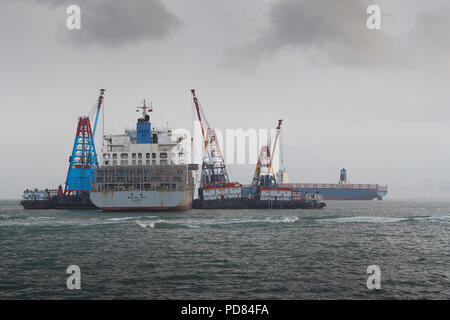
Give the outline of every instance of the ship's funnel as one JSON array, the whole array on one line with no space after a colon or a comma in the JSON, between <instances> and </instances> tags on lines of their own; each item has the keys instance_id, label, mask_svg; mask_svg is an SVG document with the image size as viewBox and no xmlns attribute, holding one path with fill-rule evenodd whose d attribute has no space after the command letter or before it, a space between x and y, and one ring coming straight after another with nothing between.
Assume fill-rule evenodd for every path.
<instances>
[{"instance_id":1,"label":"ship's funnel","mask_svg":"<svg viewBox=\"0 0 450 320\"><path fill-rule=\"evenodd\" d=\"M345 168L343 168L342 170L341 168L340 175L340 182L347 182L347 172Z\"/></svg>"}]
</instances>

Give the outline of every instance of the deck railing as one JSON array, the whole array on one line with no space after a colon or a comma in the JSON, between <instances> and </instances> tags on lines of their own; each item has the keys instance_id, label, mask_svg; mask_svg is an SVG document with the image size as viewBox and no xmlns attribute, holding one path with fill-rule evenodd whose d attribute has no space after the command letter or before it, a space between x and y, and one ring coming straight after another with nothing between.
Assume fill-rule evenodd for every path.
<instances>
[{"instance_id":1,"label":"deck railing","mask_svg":"<svg viewBox=\"0 0 450 320\"><path fill-rule=\"evenodd\" d=\"M388 187L387 185L369 184L334 184L312 183L280 183L279 186L282 187L289 187L295 189L371 189L379 191L387 191ZM244 188L248 188L252 185L243 185Z\"/></svg>"}]
</instances>

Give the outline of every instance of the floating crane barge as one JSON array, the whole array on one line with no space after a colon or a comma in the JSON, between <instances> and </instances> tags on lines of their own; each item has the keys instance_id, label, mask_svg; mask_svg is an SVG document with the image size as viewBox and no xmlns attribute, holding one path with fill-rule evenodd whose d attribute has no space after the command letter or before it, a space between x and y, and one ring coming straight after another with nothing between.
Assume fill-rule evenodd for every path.
<instances>
[{"instance_id":1,"label":"floating crane barge","mask_svg":"<svg viewBox=\"0 0 450 320\"><path fill-rule=\"evenodd\" d=\"M277 131L272 153L270 150L270 143L262 148L258 160L250 191L247 195L243 195L243 185L237 182L230 182L224 161L215 131L209 124L199 103L194 89L191 89L193 98L195 109L202 131L204 147L200 186L198 190L199 198L193 201L193 208L200 209L231 209L242 208L265 209L292 209L296 208L309 209L319 209L325 206L320 194L311 194L307 195L297 190L287 187L282 187L277 185L277 181L272 167L273 157L281 129L282 120L278 121Z\"/></svg>"},{"instance_id":2,"label":"floating crane barge","mask_svg":"<svg viewBox=\"0 0 450 320\"><path fill-rule=\"evenodd\" d=\"M262 147L260 153L252 183L250 187L249 196L249 208L256 209L294 209L298 208L305 209L320 209L326 206L320 193L310 194L306 194L299 190L296 190L286 186L279 186L272 166L274 155L281 130L282 120L279 120L272 152L270 150L270 143Z\"/></svg>"},{"instance_id":3,"label":"floating crane barge","mask_svg":"<svg viewBox=\"0 0 450 320\"><path fill-rule=\"evenodd\" d=\"M201 128L203 140L203 160L201 168L201 182L198 191L199 198L193 201L193 208L200 209L228 209L247 208L249 204L248 198L242 196L242 185L237 182L230 182L228 174L215 131L209 124L197 98L195 89L191 90L195 109Z\"/></svg>"},{"instance_id":4,"label":"floating crane barge","mask_svg":"<svg viewBox=\"0 0 450 320\"><path fill-rule=\"evenodd\" d=\"M103 102L105 89L101 89L96 106L96 115L95 119L94 130L92 131L89 117L85 116L79 117L75 140L69 162L69 166L64 191L61 185L57 189L33 190L25 190L21 204L26 209L94 209L96 208L89 198L91 180L95 169L98 165L98 160L94 140L100 112Z\"/></svg>"}]
</instances>

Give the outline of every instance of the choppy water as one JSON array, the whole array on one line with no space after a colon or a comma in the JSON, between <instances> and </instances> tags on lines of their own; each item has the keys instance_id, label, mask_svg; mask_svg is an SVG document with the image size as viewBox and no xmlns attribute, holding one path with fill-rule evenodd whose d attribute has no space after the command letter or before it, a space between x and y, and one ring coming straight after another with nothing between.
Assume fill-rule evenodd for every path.
<instances>
[{"instance_id":1,"label":"choppy water","mask_svg":"<svg viewBox=\"0 0 450 320\"><path fill-rule=\"evenodd\" d=\"M170 213L104 213L96 211L60 211L54 210L24 211L17 201L0 201L0 299L64 299L68 298L109 299L115 298L132 299L387 299L450 299L450 201L384 201L329 201L323 210L211 210ZM81 268L81 290L68 290L66 268L74 264ZM368 290L366 283L369 276L366 272L368 265L378 265L381 270L381 290Z\"/></svg>"}]
</instances>

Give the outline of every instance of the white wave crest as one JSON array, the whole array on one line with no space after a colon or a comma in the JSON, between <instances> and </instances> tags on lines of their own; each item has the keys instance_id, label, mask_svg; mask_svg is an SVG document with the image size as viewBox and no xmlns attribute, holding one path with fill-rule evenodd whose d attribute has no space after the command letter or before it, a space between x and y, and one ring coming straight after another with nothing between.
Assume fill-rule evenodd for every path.
<instances>
[{"instance_id":1,"label":"white wave crest","mask_svg":"<svg viewBox=\"0 0 450 320\"><path fill-rule=\"evenodd\" d=\"M331 219L323 219L319 221L326 222L348 223L356 222L363 223L391 223L403 221L409 219L407 218L383 217L359 216L358 216L354 216L356 217L346 217Z\"/></svg>"},{"instance_id":2,"label":"white wave crest","mask_svg":"<svg viewBox=\"0 0 450 320\"><path fill-rule=\"evenodd\" d=\"M296 216L287 216L289 217L275 218L266 218L265 221L271 223L293 223L299 220L300 219Z\"/></svg>"},{"instance_id":3,"label":"white wave crest","mask_svg":"<svg viewBox=\"0 0 450 320\"><path fill-rule=\"evenodd\" d=\"M140 219L144 219L149 218L149 219L153 218L157 218L157 216L138 216L134 217L120 217L110 218L106 220L113 221L124 221Z\"/></svg>"},{"instance_id":4,"label":"white wave crest","mask_svg":"<svg viewBox=\"0 0 450 320\"><path fill-rule=\"evenodd\" d=\"M142 227L145 228L154 228L156 223L159 221L145 222L137 221L137 224Z\"/></svg>"},{"instance_id":5,"label":"white wave crest","mask_svg":"<svg viewBox=\"0 0 450 320\"><path fill-rule=\"evenodd\" d=\"M434 220L450 220L450 216L430 216L426 217L418 217L413 218L411 219L419 221Z\"/></svg>"}]
</instances>

